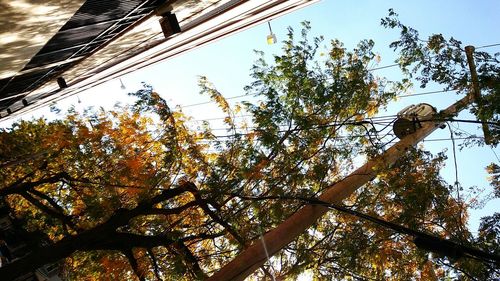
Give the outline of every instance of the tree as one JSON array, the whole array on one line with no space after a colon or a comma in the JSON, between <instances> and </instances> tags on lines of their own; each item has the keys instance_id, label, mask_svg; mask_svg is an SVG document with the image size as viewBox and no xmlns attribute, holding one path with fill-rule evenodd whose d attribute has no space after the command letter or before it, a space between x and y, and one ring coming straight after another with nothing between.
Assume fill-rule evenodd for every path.
<instances>
[{"instance_id":1,"label":"tree","mask_svg":"<svg viewBox=\"0 0 500 281\"><path fill-rule=\"evenodd\" d=\"M357 156L375 156L383 150L385 145L370 117L408 86L407 81L389 81L374 76L367 67L377 63L373 40L364 40L351 52L335 39L324 53L321 38L308 39L309 26L306 22L299 38L290 30L281 55L274 57L274 64L269 64L261 57L252 70L253 83L245 88L248 94L259 99L256 103L246 102L242 105L252 117L250 123L237 123L238 108L233 108L206 78L200 78L201 92L210 96L226 115L227 136L215 136L208 123L200 130L191 130L188 118L180 111L170 109L165 101L148 85L133 95L138 99L134 105L119 107L112 111L88 111L81 115L72 109L62 120L48 122L44 120L23 121L0 133L1 184L0 193L5 206L22 230L38 234L28 255L0 268L1 277L10 279L48 263L62 260L65 277L70 280L90 279L147 280L183 280L204 279L222 267L249 245L304 205L322 203L313 200L328 186L346 177L353 168ZM498 249L485 246L498 241L498 229L493 218L486 218L481 226L484 234L476 239L466 230L467 202L455 196L456 186L447 184L438 173L445 160L443 154L433 155L420 149L412 149L390 169L380 167L377 177L342 203L349 210L424 233L431 238L421 239L339 210L330 212L253 274L253 278L293 279L307 269L317 278L425 280L459 276L472 280L498 277L498 268L491 263L450 252L445 243L468 246L498 254ZM496 120L498 113L493 110L488 120Z\"/></svg>"},{"instance_id":2,"label":"tree","mask_svg":"<svg viewBox=\"0 0 500 281\"><path fill-rule=\"evenodd\" d=\"M425 88L428 83L433 82L443 86L445 90L456 90L458 94L470 94L473 88L472 77L465 52L466 47L462 47L462 42L452 37L446 40L442 34L434 34L423 40L416 30L401 23L397 14L390 8L388 17L383 18L381 24L387 28L397 28L401 30L400 39L391 43L389 47L399 50L399 57L397 61L407 79L413 78L419 82L421 88ZM474 58L477 64L478 86L481 92L474 100L473 106L469 110L480 120L486 124L491 132L491 145L496 146L499 141L499 123L500 105L499 101L500 93L500 63L498 59L499 53L493 54L479 51L474 53ZM480 144L485 141L478 140Z\"/></svg>"}]
</instances>

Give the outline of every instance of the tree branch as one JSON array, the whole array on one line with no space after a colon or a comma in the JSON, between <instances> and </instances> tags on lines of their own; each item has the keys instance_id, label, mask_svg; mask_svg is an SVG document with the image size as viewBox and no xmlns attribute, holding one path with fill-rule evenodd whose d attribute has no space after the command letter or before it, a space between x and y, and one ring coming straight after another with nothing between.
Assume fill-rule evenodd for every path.
<instances>
[{"instance_id":1,"label":"tree branch","mask_svg":"<svg viewBox=\"0 0 500 281\"><path fill-rule=\"evenodd\" d=\"M210 209L206 200L202 198L197 187L192 183L188 184L190 192L194 195L196 201L200 203L200 206L206 214L210 216L213 220L219 224L224 227L224 228L237 242L243 246L245 246L246 242L244 238L240 235L237 232L231 225L220 217L215 212Z\"/></svg>"},{"instance_id":2,"label":"tree branch","mask_svg":"<svg viewBox=\"0 0 500 281\"><path fill-rule=\"evenodd\" d=\"M123 249L123 245L132 245L136 247L150 248L175 242L171 237L163 236L156 237L122 233L116 233L116 229L120 226L128 224L129 220L148 211L154 205L170 198L174 197L188 190L182 185L180 187L166 190L154 197L139 204L133 209L119 209L105 222L100 225L73 236L68 236L57 242L51 245L35 248L27 255L23 258L6 265L0 268L0 276L6 280L11 280L27 272L31 272L45 264L56 262L70 255L78 250L85 250L108 249L119 250ZM58 213L39 202L26 192L23 192L27 200L58 215ZM197 238L206 239L203 235L193 237L186 237L184 241Z\"/></svg>"},{"instance_id":3,"label":"tree branch","mask_svg":"<svg viewBox=\"0 0 500 281\"><path fill-rule=\"evenodd\" d=\"M63 215L65 210L53 200L54 199L50 197L44 193L37 190L33 188L34 189L32 189L28 191L27 192L32 194L46 201L56 210Z\"/></svg>"},{"instance_id":4,"label":"tree branch","mask_svg":"<svg viewBox=\"0 0 500 281\"><path fill-rule=\"evenodd\" d=\"M188 209L192 207L197 206L199 205L197 201L191 201L179 207L166 209L162 208L152 208L148 210L146 210L141 214L146 215L155 215L153 214L160 215L166 215L166 216L175 214L179 214Z\"/></svg>"},{"instance_id":5,"label":"tree branch","mask_svg":"<svg viewBox=\"0 0 500 281\"><path fill-rule=\"evenodd\" d=\"M134 256L132 248L125 248L127 249L122 249L121 251L127 258L129 262L129 263L137 277L138 277L140 281L146 281L146 280L143 273L139 268L139 266L135 257Z\"/></svg>"},{"instance_id":6,"label":"tree branch","mask_svg":"<svg viewBox=\"0 0 500 281\"><path fill-rule=\"evenodd\" d=\"M19 193L33 189L35 187L43 184L54 183L61 181L61 180L70 178L68 174L65 172L61 172L52 176L38 180L33 182L21 183L18 181L0 190L0 196L5 196L7 195ZM23 178L24 179L27 177Z\"/></svg>"},{"instance_id":7,"label":"tree branch","mask_svg":"<svg viewBox=\"0 0 500 281\"><path fill-rule=\"evenodd\" d=\"M158 281L161 281L162 279L160 275L158 263L152 248L148 248L147 251L148 254L152 262L153 269L156 277Z\"/></svg>"},{"instance_id":8,"label":"tree branch","mask_svg":"<svg viewBox=\"0 0 500 281\"><path fill-rule=\"evenodd\" d=\"M48 215L57 219L58 219L64 224L76 229L76 227L69 216L67 216L47 206L36 199L28 192L24 191L18 194L22 196L22 197Z\"/></svg>"},{"instance_id":9,"label":"tree branch","mask_svg":"<svg viewBox=\"0 0 500 281\"><path fill-rule=\"evenodd\" d=\"M208 277L205 272L201 269L198 263L198 259L194 256L190 249L181 241L172 244L172 248L174 248L177 252L179 254L182 256L189 269L197 280L203 280L207 278Z\"/></svg>"}]
</instances>

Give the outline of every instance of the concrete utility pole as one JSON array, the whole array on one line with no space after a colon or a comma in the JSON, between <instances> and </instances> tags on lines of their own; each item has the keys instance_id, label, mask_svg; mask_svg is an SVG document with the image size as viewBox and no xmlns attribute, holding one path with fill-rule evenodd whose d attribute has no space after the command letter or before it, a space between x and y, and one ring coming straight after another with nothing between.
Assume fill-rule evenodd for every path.
<instances>
[{"instance_id":1,"label":"concrete utility pole","mask_svg":"<svg viewBox=\"0 0 500 281\"><path fill-rule=\"evenodd\" d=\"M255 240L252 244L216 273L206 280L208 281L243 280L267 261L266 249L268 255L272 256L296 238L311 226L329 210L327 207L316 205L306 205L300 209L279 225L267 233L260 239ZM359 188L373 179L377 174L377 167L386 167L391 165L405 153L409 147L414 146L438 128L442 124L437 122L423 122L422 127L412 134L405 137L391 147L381 155L370 160L341 181L329 186L318 199L325 202L339 204L346 198ZM448 117L455 116L470 103L470 97L466 96L439 113L440 117Z\"/></svg>"},{"instance_id":2,"label":"concrete utility pole","mask_svg":"<svg viewBox=\"0 0 500 281\"><path fill-rule=\"evenodd\" d=\"M465 46L465 50L471 76L472 83L471 92L470 91L471 96L471 100L476 102L479 109L480 110L483 104L479 85L479 81L474 60L473 55L475 50L474 46ZM483 118L480 113L479 117L480 121L483 121L482 126L483 131L486 145L491 143L491 136L488 125L484 122Z\"/></svg>"}]
</instances>

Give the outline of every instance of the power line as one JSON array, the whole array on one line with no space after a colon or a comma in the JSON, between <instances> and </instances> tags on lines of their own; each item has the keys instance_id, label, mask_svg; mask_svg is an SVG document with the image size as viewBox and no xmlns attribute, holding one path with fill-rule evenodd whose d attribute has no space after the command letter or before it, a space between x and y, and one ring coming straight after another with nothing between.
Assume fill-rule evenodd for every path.
<instances>
[{"instance_id":1,"label":"power line","mask_svg":"<svg viewBox=\"0 0 500 281\"><path fill-rule=\"evenodd\" d=\"M428 95L442 93L455 91L457 90L439 90L435 91L421 92L420 93L401 95L397 97L401 98L410 97L424 95ZM185 108L192 107L209 104L214 103L216 103L213 101L205 101L205 102L183 105L179 105L180 108ZM247 97L251 97L251 96L247 94L233 96L225 98L226 100L239 99L237 98Z\"/></svg>"},{"instance_id":2,"label":"power line","mask_svg":"<svg viewBox=\"0 0 500 281\"><path fill-rule=\"evenodd\" d=\"M422 143L429 142L435 142L450 141L453 139L449 138L435 138L433 139L424 139L423 138ZM454 140L462 140L479 139L483 139L484 141L484 137L478 136L469 136L471 137L466 137L454 138ZM384 146L397 143L397 141L392 140L388 142L382 145ZM361 135L360 137L362 137Z\"/></svg>"},{"instance_id":3,"label":"power line","mask_svg":"<svg viewBox=\"0 0 500 281\"><path fill-rule=\"evenodd\" d=\"M357 138L366 137L366 135L349 135L351 136L344 135L340 135L335 137L333 137L329 139L335 140L351 138ZM450 138L435 138L433 139L426 139L422 140L423 143L428 142L436 142L449 141L452 139ZM484 137L478 136L469 136L471 137L467 137L453 138L456 140L460 140L479 139L484 139ZM205 142L209 142L222 141L220 140L215 140L207 138L203 138L199 140L204 140ZM394 140L383 144L386 145L398 143ZM216 138L226 138L230 136L228 136L213 136ZM388 134L383 137L389 136L394 136L394 134Z\"/></svg>"},{"instance_id":4,"label":"power line","mask_svg":"<svg viewBox=\"0 0 500 281\"><path fill-rule=\"evenodd\" d=\"M300 198L300 200L307 199L309 204L322 205L335 210L355 216L400 233L406 234L414 237L414 242L416 246L425 250L439 254L443 254L448 257L457 258L466 255L488 263L500 263L500 256L484 251L480 249L471 247L446 239L441 238L427 233L400 225L375 217L341 206L315 199Z\"/></svg>"},{"instance_id":5,"label":"power line","mask_svg":"<svg viewBox=\"0 0 500 281\"><path fill-rule=\"evenodd\" d=\"M178 107L183 108L184 108L196 106L208 104L212 103L216 103L213 101L205 101L207 102L194 103L196 104L181 105ZM237 99L238 98L249 96L250 95L244 94L242 95L234 96L225 98L225 100Z\"/></svg>"},{"instance_id":6,"label":"power line","mask_svg":"<svg viewBox=\"0 0 500 281\"><path fill-rule=\"evenodd\" d=\"M379 67L369 69L368 71L371 71L383 69L395 67L400 65L397 63L394 64L392 64ZM487 48L491 47L500 46L500 43L496 43L496 44L485 45L478 47L474 48L477 49Z\"/></svg>"},{"instance_id":7,"label":"power line","mask_svg":"<svg viewBox=\"0 0 500 281\"><path fill-rule=\"evenodd\" d=\"M417 247L427 251L445 255L452 258L459 258L463 256L474 258L486 263L500 263L500 256L492 253L487 252L477 248L468 246L421 231L417 230L372 216L366 214L346 207L324 201L318 199L298 196L246 196L232 193L228 195L237 197L243 200L291 200L300 201L306 204L322 206L369 221L375 224L392 230L398 233L408 235L414 238L413 242Z\"/></svg>"},{"instance_id":8,"label":"power line","mask_svg":"<svg viewBox=\"0 0 500 281\"><path fill-rule=\"evenodd\" d=\"M294 132L327 128L339 126L361 126L373 124L373 120L369 119L358 121L350 121L331 123L323 124L319 124L311 127L303 128L298 128L283 130L277 130L277 133ZM225 138L236 137L254 134L260 132L265 131L256 127L252 128L234 128L238 130L253 129L254 131L247 133L237 133L229 135L225 135L217 136L215 137ZM211 130L231 130L231 128L217 128ZM345 137L350 137L349 135ZM284 126L286 125L281 125Z\"/></svg>"},{"instance_id":9,"label":"power line","mask_svg":"<svg viewBox=\"0 0 500 281\"><path fill-rule=\"evenodd\" d=\"M500 165L500 159L496 152L495 151L491 146L490 148L497 160Z\"/></svg>"},{"instance_id":10,"label":"power line","mask_svg":"<svg viewBox=\"0 0 500 281\"><path fill-rule=\"evenodd\" d=\"M445 141L449 141L453 139L449 138L436 138L434 139L425 139L421 141L424 142L428 142ZM471 136L467 137L463 137L457 138L455 136L454 140L460 140L477 139L484 139L484 137L478 136Z\"/></svg>"},{"instance_id":11,"label":"power line","mask_svg":"<svg viewBox=\"0 0 500 281\"><path fill-rule=\"evenodd\" d=\"M228 118L226 117L212 117L214 118L201 119L191 120L194 122L202 122L209 121L222 120ZM247 114L243 115L235 116L234 119L237 119L250 117L254 116L250 114Z\"/></svg>"},{"instance_id":12,"label":"power line","mask_svg":"<svg viewBox=\"0 0 500 281\"><path fill-rule=\"evenodd\" d=\"M491 122L487 121L471 120L462 119L444 118L432 118L432 119L416 121L419 122L444 122L448 121L453 122L468 123L481 124L485 124L500 127L500 122Z\"/></svg>"},{"instance_id":13,"label":"power line","mask_svg":"<svg viewBox=\"0 0 500 281\"><path fill-rule=\"evenodd\" d=\"M320 129L338 126L348 126L350 125L355 126L374 125L372 124L383 125L393 123L388 121L384 122L373 122L373 118L360 121L351 121L332 123L317 125L309 127L297 128L292 129L288 130L278 130L277 133L304 131L309 130ZM459 122L468 123L481 124L485 123L489 125L499 126L500 128L500 123L496 122L486 122L475 120L456 119L450 118L444 118L442 119L436 118L431 119L415 121L416 123L421 122ZM238 133L229 135L219 136L220 137L234 137L248 135L257 133L264 130L254 127L252 128L234 128L238 130L252 129L255 131L248 133ZM231 128L217 128L211 130L231 130Z\"/></svg>"},{"instance_id":14,"label":"power line","mask_svg":"<svg viewBox=\"0 0 500 281\"><path fill-rule=\"evenodd\" d=\"M368 71L373 71L383 69L395 67L400 65L398 64L390 64L392 65L388 65L374 68L368 69Z\"/></svg>"},{"instance_id":15,"label":"power line","mask_svg":"<svg viewBox=\"0 0 500 281\"><path fill-rule=\"evenodd\" d=\"M450 89L452 90L445 90L431 91L412 94L403 95L397 96L401 98L417 96L435 94L447 92L458 91L456 90ZM368 71L372 71L395 67L400 65L396 63L397 64L392 64L374 68L369 69ZM197 104L182 105L179 107L183 108L196 106L208 104L213 103L213 101L206 101L208 102L195 103ZM485 48L496 46L500 46L500 43L496 44L494 44L481 46L476 48L476 49ZM234 99L244 97L249 95L243 94L245 95L240 95L226 98L226 100Z\"/></svg>"},{"instance_id":16,"label":"power line","mask_svg":"<svg viewBox=\"0 0 500 281\"><path fill-rule=\"evenodd\" d=\"M418 93L412 94L401 95L397 97L403 98L406 97L420 96L423 95L427 95L441 93L456 91L457 90L439 90L437 91L431 91Z\"/></svg>"},{"instance_id":17,"label":"power line","mask_svg":"<svg viewBox=\"0 0 500 281\"><path fill-rule=\"evenodd\" d=\"M394 120L392 119L398 115L385 115L383 116L377 116L369 118L371 120ZM194 122L202 122L207 121L222 120L228 117L215 117L213 118L212 118L192 120ZM246 114L244 115L236 116L233 118L237 119L250 117L254 116L250 114ZM339 122L339 124L341 123L343 122Z\"/></svg>"},{"instance_id":18,"label":"power line","mask_svg":"<svg viewBox=\"0 0 500 281\"><path fill-rule=\"evenodd\" d=\"M455 184L457 188L457 192L459 191L459 187L458 186L459 182L458 177L458 168L456 152L455 138L454 135L453 130L452 130L450 125L448 123L448 128L450 133L450 137L452 142L452 148L454 164L455 172ZM459 194L458 197L460 200Z\"/></svg>"},{"instance_id":19,"label":"power line","mask_svg":"<svg viewBox=\"0 0 500 281\"><path fill-rule=\"evenodd\" d=\"M491 47L500 46L500 43L496 43L496 44L485 45L478 47L474 48L476 49L487 48Z\"/></svg>"}]
</instances>

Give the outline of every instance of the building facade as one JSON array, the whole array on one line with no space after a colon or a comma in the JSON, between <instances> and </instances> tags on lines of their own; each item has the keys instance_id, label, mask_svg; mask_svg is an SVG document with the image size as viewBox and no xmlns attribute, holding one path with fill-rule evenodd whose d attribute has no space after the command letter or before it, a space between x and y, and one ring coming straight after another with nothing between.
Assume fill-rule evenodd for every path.
<instances>
[{"instance_id":1,"label":"building facade","mask_svg":"<svg viewBox=\"0 0 500 281\"><path fill-rule=\"evenodd\" d=\"M44 4L26 6L22 0L12 0L0 14L4 21L3 26L15 27L0 29L0 50L3 61L9 62L0 67L0 120L12 118L71 95L79 93L92 87L198 47L275 18L318 1L312 0L127 0L48 1ZM60 15L47 17L49 10L52 14L56 11L66 11ZM32 28L34 22L38 28Z\"/></svg>"}]
</instances>

